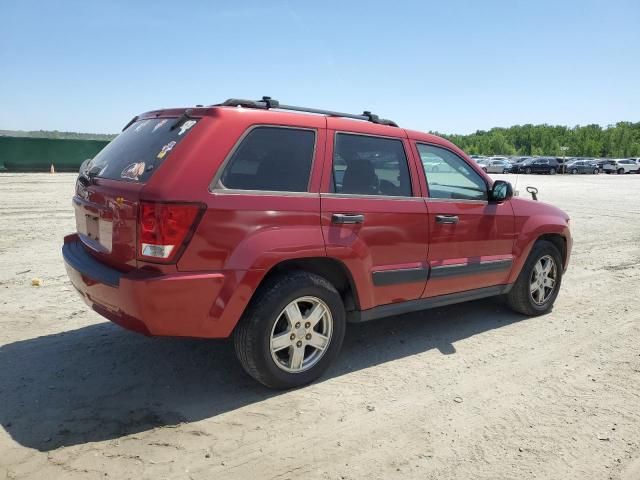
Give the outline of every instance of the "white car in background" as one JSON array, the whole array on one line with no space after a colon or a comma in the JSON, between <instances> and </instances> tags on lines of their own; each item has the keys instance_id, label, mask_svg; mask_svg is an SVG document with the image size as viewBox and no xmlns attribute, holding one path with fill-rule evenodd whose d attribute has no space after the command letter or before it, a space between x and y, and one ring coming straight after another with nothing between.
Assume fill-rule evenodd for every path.
<instances>
[{"instance_id":1,"label":"white car in background","mask_svg":"<svg viewBox=\"0 0 640 480\"><path fill-rule=\"evenodd\" d=\"M481 164L483 170L488 173L508 173L511 171L512 165L508 160L504 159L491 159L485 163Z\"/></svg>"},{"instance_id":2,"label":"white car in background","mask_svg":"<svg viewBox=\"0 0 640 480\"><path fill-rule=\"evenodd\" d=\"M604 163L603 167L603 171L608 174L613 173L621 174L630 173L640 173L640 165L633 159L610 159Z\"/></svg>"}]
</instances>

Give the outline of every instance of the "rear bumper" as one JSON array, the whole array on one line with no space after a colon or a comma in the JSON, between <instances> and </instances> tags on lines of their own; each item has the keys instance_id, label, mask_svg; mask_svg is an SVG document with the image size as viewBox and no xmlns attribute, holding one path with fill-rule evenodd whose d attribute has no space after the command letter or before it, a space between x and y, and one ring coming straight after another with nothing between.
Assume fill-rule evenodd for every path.
<instances>
[{"instance_id":1,"label":"rear bumper","mask_svg":"<svg viewBox=\"0 0 640 480\"><path fill-rule=\"evenodd\" d=\"M208 272L165 274L138 271L123 273L101 263L87 253L77 235L66 236L62 250L65 266L70 280L85 302L101 315L123 327L146 335L221 338L227 337L233 329L247 302L234 301L234 294L239 288L238 280L243 277L242 272Z\"/></svg>"}]
</instances>

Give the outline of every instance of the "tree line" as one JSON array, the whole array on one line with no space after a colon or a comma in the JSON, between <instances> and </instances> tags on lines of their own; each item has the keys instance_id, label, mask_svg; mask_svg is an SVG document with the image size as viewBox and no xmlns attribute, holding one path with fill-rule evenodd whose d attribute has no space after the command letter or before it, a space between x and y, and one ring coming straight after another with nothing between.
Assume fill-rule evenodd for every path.
<instances>
[{"instance_id":1,"label":"tree line","mask_svg":"<svg viewBox=\"0 0 640 480\"><path fill-rule=\"evenodd\" d=\"M615 158L640 157L640 122L619 122L604 128L597 124L573 127L530 124L513 126L508 128L493 128L487 131L480 130L468 135L432 133L445 137L469 154L489 155L556 156L579 157L604 157ZM115 134L99 134L51 131L22 131L0 130L0 135L51 138L108 140L115 138Z\"/></svg>"},{"instance_id":2,"label":"tree line","mask_svg":"<svg viewBox=\"0 0 640 480\"><path fill-rule=\"evenodd\" d=\"M619 122L604 128L597 124L571 127L546 125L519 125L506 128L493 128L487 131L480 130L468 135L451 135L435 133L448 139L469 154L490 155L555 156L580 157L602 157L617 158L640 157L640 122Z\"/></svg>"},{"instance_id":3,"label":"tree line","mask_svg":"<svg viewBox=\"0 0 640 480\"><path fill-rule=\"evenodd\" d=\"M117 136L114 134L106 134L86 133L62 131L53 130L55 131L42 130L34 131L12 130L0 130L0 136L24 137L33 138L67 139L98 140L106 140L110 141Z\"/></svg>"}]
</instances>

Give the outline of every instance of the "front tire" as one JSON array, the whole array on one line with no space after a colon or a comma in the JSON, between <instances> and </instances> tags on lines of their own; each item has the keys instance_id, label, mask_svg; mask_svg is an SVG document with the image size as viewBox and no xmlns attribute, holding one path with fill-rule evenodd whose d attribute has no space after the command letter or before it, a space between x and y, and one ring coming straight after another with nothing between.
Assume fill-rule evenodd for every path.
<instances>
[{"instance_id":1,"label":"front tire","mask_svg":"<svg viewBox=\"0 0 640 480\"><path fill-rule=\"evenodd\" d=\"M621 168L617 170L617 174L624 174L625 172L623 168Z\"/></svg>"},{"instance_id":2,"label":"front tire","mask_svg":"<svg viewBox=\"0 0 640 480\"><path fill-rule=\"evenodd\" d=\"M526 168L524 172L526 174L530 174L532 173L532 169L530 168Z\"/></svg>"},{"instance_id":3,"label":"front tire","mask_svg":"<svg viewBox=\"0 0 640 480\"><path fill-rule=\"evenodd\" d=\"M345 311L341 296L332 284L322 277L303 271L294 271L268 279L257 291L235 329L233 337L235 352L242 366L247 373L265 386L275 389L287 389L308 384L322 375L337 356L342 345L345 329Z\"/></svg>"},{"instance_id":4,"label":"front tire","mask_svg":"<svg viewBox=\"0 0 640 480\"><path fill-rule=\"evenodd\" d=\"M555 168L551 168L549 171L550 176L551 175L555 175L556 174L556 170Z\"/></svg>"},{"instance_id":5,"label":"front tire","mask_svg":"<svg viewBox=\"0 0 640 480\"><path fill-rule=\"evenodd\" d=\"M569 172L573 175L577 174L578 172L578 170L577 169L573 169Z\"/></svg>"},{"instance_id":6,"label":"front tire","mask_svg":"<svg viewBox=\"0 0 640 480\"><path fill-rule=\"evenodd\" d=\"M515 283L507 296L507 303L514 311L530 316L535 316L545 314L551 310L559 292L563 271L563 267L561 254L553 243L544 240L536 242Z\"/></svg>"},{"instance_id":7,"label":"front tire","mask_svg":"<svg viewBox=\"0 0 640 480\"><path fill-rule=\"evenodd\" d=\"M599 168L598 170L597 168L593 170L593 174L595 175L599 174Z\"/></svg>"}]
</instances>

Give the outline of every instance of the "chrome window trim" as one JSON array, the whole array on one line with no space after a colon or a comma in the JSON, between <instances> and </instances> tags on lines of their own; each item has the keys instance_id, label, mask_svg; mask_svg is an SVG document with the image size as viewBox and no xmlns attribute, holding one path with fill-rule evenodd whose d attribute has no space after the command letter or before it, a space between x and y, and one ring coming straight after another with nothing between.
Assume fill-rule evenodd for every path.
<instances>
[{"instance_id":1,"label":"chrome window trim","mask_svg":"<svg viewBox=\"0 0 640 480\"><path fill-rule=\"evenodd\" d=\"M452 203L464 203L483 204L487 204L490 202L487 200L461 199L441 198L429 197L424 197L424 200L429 203L445 202Z\"/></svg>"},{"instance_id":2,"label":"chrome window trim","mask_svg":"<svg viewBox=\"0 0 640 480\"><path fill-rule=\"evenodd\" d=\"M358 136L364 136L384 139L389 140L395 140L400 142L404 153L410 182L411 196L397 196L379 195L353 194L333 192L327 192L322 194L339 196L349 198L359 197L364 198L398 199L408 199L421 198L415 194L412 183L412 178L408 155L403 140L407 137L401 137L387 136L372 134L352 132L341 130L334 130L331 163L331 172L332 178L334 173L335 148L337 136L339 134Z\"/></svg>"},{"instance_id":3,"label":"chrome window trim","mask_svg":"<svg viewBox=\"0 0 640 480\"><path fill-rule=\"evenodd\" d=\"M351 198L349 199L358 198L362 199L383 200L401 200L422 201L425 199L423 197L419 197L413 196L409 197L405 196L394 196L378 195L356 194L349 194L326 192L321 192L322 197L337 198Z\"/></svg>"},{"instance_id":4,"label":"chrome window trim","mask_svg":"<svg viewBox=\"0 0 640 480\"><path fill-rule=\"evenodd\" d=\"M236 189L216 189L212 191L210 189L209 193L216 195L253 195L276 196L295 196L309 198L318 198L320 194L317 192L294 192L288 191L258 190Z\"/></svg>"},{"instance_id":5,"label":"chrome window trim","mask_svg":"<svg viewBox=\"0 0 640 480\"><path fill-rule=\"evenodd\" d=\"M309 192L315 164L317 151L318 129L316 128L267 124L255 124L247 128L239 138L234 145L221 164L209 185L208 191L211 193L231 193L264 192L274 194L291 193L300 194ZM310 131L314 133L314 144L312 154L312 161L310 166L309 177L306 191L296 192L236 189L225 187L220 180L226 169L231 159L247 136L257 128L278 128L294 130Z\"/></svg>"}]
</instances>

